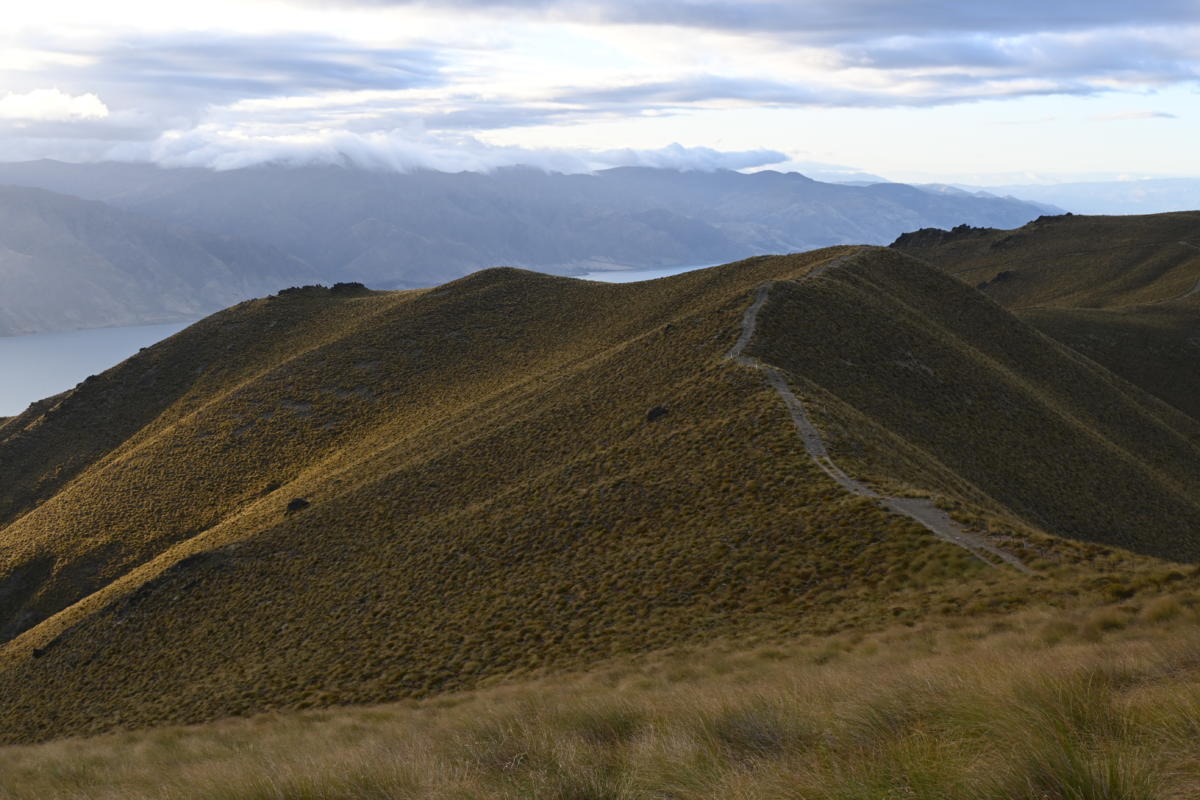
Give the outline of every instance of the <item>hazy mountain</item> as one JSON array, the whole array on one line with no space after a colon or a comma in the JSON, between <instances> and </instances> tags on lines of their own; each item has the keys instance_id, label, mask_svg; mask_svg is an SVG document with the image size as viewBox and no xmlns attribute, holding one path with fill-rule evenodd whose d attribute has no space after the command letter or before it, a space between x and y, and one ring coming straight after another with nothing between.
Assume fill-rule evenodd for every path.
<instances>
[{"instance_id":1,"label":"hazy mountain","mask_svg":"<svg viewBox=\"0 0 1200 800\"><path fill-rule=\"evenodd\" d=\"M1043 213L1052 215L1064 213L1068 210L1049 203L1032 201L1027 197L1017 197L1011 194L1002 194L986 189L970 188L940 183L931 183L927 184L915 184L916 187L936 194L963 197L989 198L1013 200L1027 203L1041 209Z\"/></svg>"},{"instance_id":2,"label":"hazy mountain","mask_svg":"<svg viewBox=\"0 0 1200 800\"><path fill-rule=\"evenodd\" d=\"M64 329L155 323L198 317L248 297L274 291L312 275L307 265L270 247L170 225L100 203L24 187L0 186L0 335Z\"/></svg>"},{"instance_id":3,"label":"hazy mountain","mask_svg":"<svg viewBox=\"0 0 1200 800\"><path fill-rule=\"evenodd\" d=\"M754 254L787 252L845 243L887 243L904 231L926 226L983 225L1008 227L1025 223L1045 210L1010 198L937 195L900 184L853 186L822 183L795 173L684 172L643 168L620 168L589 175L550 174L526 168L503 169L489 174L422 172L403 174L338 167L264 167L221 172L122 164L73 165L45 161L0 165L0 182L34 186L99 200L164 221L270 245L311 263L327 281L355 280L379 287L430 285L488 266L509 265L566 273L597 266L652 267L719 263Z\"/></svg>"},{"instance_id":4,"label":"hazy mountain","mask_svg":"<svg viewBox=\"0 0 1200 800\"><path fill-rule=\"evenodd\" d=\"M0 741L21 741L273 710L425 696L546 669L578 669L662 647L910 623L937 609L1010 608L1095 588L1098 570L1123 590L1119 547L1176 560L1200 560L1200 425L1029 326L975 290L922 261L885 248L849 247L741 262L640 284L601 284L510 269L487 270L427 292L295 291L230 307L0 427L0 697Z\"/></svg>"}]
</instances>

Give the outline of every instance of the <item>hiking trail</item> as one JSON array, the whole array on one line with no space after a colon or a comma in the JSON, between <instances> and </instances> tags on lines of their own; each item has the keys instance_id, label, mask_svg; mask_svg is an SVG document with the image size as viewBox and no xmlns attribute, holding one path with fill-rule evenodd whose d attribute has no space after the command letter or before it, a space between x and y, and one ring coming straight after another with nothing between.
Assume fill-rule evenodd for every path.
<instances>
[{"instance_id":1,"label":"hiking trail","mask_svg":"<svg viewBox=\"0 0 1200 800\"><path fill-rule=\"evenodd\" d=\"M803 442L806 453L822 471L849 493L871 499L886 510L912 519L943 540L963 548L985 563L996 567L995 558L1026 574L1032 574L1032 570L1015 557L996 546L985 537L966 530L927 498L904 498L880 494L869 486L851 477L833 462L823 437L811 420L802 402L795 394L780 370L742 353L754 337L759 313L767 302L775 281L769 281L756 288L753 302L744 313L739 337L726 357L736 363L762 372L770 385L781 397ZM800 283L819 277L848 263L863 251L859 250L824 263L794 281Z\"/></svg>"}]
</instances>

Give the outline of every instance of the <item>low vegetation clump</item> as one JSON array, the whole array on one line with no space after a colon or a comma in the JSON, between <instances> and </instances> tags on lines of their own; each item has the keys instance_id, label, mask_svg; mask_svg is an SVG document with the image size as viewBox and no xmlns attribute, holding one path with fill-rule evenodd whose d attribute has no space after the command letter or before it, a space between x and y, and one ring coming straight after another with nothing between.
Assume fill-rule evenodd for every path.
<instances>
[{"instance_id":1,"label":"low vegetation clump","mask_svg":"<svg viewBox=\"0 0 1200 800\"><path fill-rule=\"evenodd\" d=\"M0 749L0 798L7 800L94 800L152 798L238 800L388 798L680 798L789 798L837 800L913 797L952 800L1166 800L1192 798L1200 791L1200 634L1200 595L1189 590L1101 608L1121 614L1129 623L1093 638L1086 634L1094 600L1078 601L1069 607L881 630L747 644L718 642L605 662L584 672L391 705L266 715L187 728L168 728ZM1051 626L1058 632L1051 643L1043 635Z\"/></svg>"}]
</instances>

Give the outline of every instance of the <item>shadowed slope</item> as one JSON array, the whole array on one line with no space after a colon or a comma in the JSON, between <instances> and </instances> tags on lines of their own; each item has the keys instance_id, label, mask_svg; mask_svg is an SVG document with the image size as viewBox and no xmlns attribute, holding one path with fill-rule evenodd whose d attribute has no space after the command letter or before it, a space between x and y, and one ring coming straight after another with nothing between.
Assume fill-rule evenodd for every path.
<instances>
[{"instance_id":1,"label":"shadowed slope","mask_svg":"<svg viewBox=\"0 0 1200 800\"><path fill-rule=\"evenodd\" d=\"M439 692L533 669L587 665L610 656L712 637L870 626L944 604L1005 608L1051 591L1047 583L983 565L912 522L845 491L812 463L778 394L757 375L726 360L756 286L778 280L748 354L829 388L820 396L847 395L844 359L880 368L858 373L862 404L829 404L823 420L878 412L870 424L912 439L897 449L912 454L922 440L884 407L917 386L895 384L888 370L893 340L960 313L962 343L916 341L916 360L944 358L980 392L1036 382L1071 358L983 299L916 262L878 250L862 251L861 266L791 285L813 267L855 251L844 248L795 256L757 259L641 284L596 284L506 269L484 271L434 290L347 296L316 289L239 305L147 352L191 376L167 391L131 392L121 375L143 375L135 360L104 377L90 403L135 403L140 426L109 451L87 458L70 480L30 482L53 493L0 529L0 611L12 639L0 651L0 695L17 699L0 710L0 738L37 739L109 728L201 720L268 709L369 701ZM924 456L915 472L897 471L896 487L936 489L985 507L974 518L1046 568L1105 556L1097 549L1051 540L1003 517L1003 504L1059 512L1003 482L1014 467L989 460L974 472ZM1133 446L1094 418L1093 405L1042 395L1022 408L1034 416L1080 416L1062 425L1092 439L1102 472L1130 478L1177 517L1191 513L1170 482L1108 445ZM1144 408L1142 394L1100 375L1094 403L1116 407L1164 453L1163 471L1187 458L1177 430ZM992 366L997 331L1035 351L1036 375L1021 378L1019 359ZM977 430L971 446L1015 448L1028 431L1000 423ZM860 289L861 282L907 283L909 309ZM57 415L32 426L51 448ZM887 473L893 458L882 450L864 461ZM1117 529L1129 509L1119 502L1107 507ZM53 474L56 459L40 450L42 469ZM792 325L797 308L818 328ZM981 312L991 321L979 332L968 327ZM1195 486L1194 466L1173 479ZM826 307L810 314L813 286ZM1171 555L1189 557L1189 544L1177 541ZM836 340L839 330L876 329ZM956 444L972 425L953 427Z\"/></svg>"},{"instance_id":2,"label":"shadowed slope","mask_svg":"<svg viewBox=\"0 0 1200 800\"><path fill-rule=\"evenodd\" d=\"M960 228L953 231L926 230L901 236L892 247L927 260L978 288L1038 328L1195 418L1200 419L1200 250L1200 211L1128 217L1049 216L1012 231Z\"/></svg>"},{"instance_id":3,"label":"shadowed slope","mask_svg":"<svg viewBox=\"0 0 1200 800\"><path fill-rule=\"evenodd\" d=\"M1110 310L1034 308L1019 313L1020 317L1040 330L1150 392L1195 419L1200 420L1200 302L1187 301L1130 309Z\"/></svg>"},{"instance_id":4,"label":"shadowed slope","mask_svg":"<svg viewBox=\"0 0 1200 800\"><path fill-rule=\"evenodd\" d=\"M894 252L874 251L810 280L781 282L760 316L761 333L749 352L793 375L801 388L812 387L833 396L826 413L840 422L851 453L856 443L880 464L899 443L918 464L897 472L914 484L955 491L954 483L936 477L942 469L1033 524L1055 534L1116 545L1165 557L1200 558L1200 448L1200 425L1041 335L964 286Z\"/></svg>"}]
</instances>

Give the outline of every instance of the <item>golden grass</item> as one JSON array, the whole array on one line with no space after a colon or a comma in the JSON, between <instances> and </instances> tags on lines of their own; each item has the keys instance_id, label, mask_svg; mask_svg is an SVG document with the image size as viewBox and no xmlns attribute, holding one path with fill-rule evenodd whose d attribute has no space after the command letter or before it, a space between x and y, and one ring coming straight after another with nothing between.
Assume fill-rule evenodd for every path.
<instances>
[{"instance_id":1,"label":"golden grass","mask_svg":"<svg viewBox=\"0 0 1200 800\"><path fill-rule=\"evenodd\" d=\"M981 475L929 458L911 432L897 428L862 456L867 473L892 479L905 491L936 491L951 510L1020 551L1039 573L1032 578L992 568L863 499L849 497L809 462L783 405L758 374L724 360L754 287L766 280L788 280L850 250L839 248L795 256L756 259L643 284L607 285L493 269L430 291L373 294L302 291L239 305L201 323L0 430L0 615L0 693L0 740L17 742L260 713L435 696L669 647L720 639L881 630L944 614L994 614L1115 587L1124 598L1158 591L1178 578L1175 567L1091 544L1062 542L1011 516ZM1095 417L1093 404L1033 403L1029 427L981 426L977 444L1000 453L1044 429L1046 415L1080 415L1067 426L1121 446L1096 450L1098 475L1129 477L1168 522L1178 517L1171 481L1150 479L1169 468L1184 487L1195 479L1174 433L1125 390L1100 380L1092 402L1132 415L1127 431ZM1116 529L1150 519L1123 502L1125 488L1103 484L1088 498ZM865 375L870 430L896 428L884 410L896 390L883 371ZM834 323L910 332L914 325L865 302ZM784 346L773 332L770 356L786 366L831 336L824 329ZM1151 437L1160 464L1122 468L1131 435ZM972 390L1005 389L1024 380L1005 371L972 366ZM811 371L840 393L837 348ZM940 286L932 269L908 263L917 295ZM995 329L1026 342L1034 334L996 309ZM936 291L923 306L931 324L946 324ZM865 259L885 274L894 267L886 251L870 250ZM1036 366L1051 371L1069 357L1051 347ZM845 403L830 405L823 419L855 422ZM1009 480L1013 466L993 457L981 466ZM823 279L847 302L855 287ZM893 451L917 471L891 470ZM962 336L983 354L996 345Z\"/></svg>"},{"instance_id":2,"label":"golden grass","mask_svg":"<svg viewBox=\"0 0 1200 800\"><path fill-rule=\"evenodd\" d=\"M1180 242L1200 245L1200 210L1138 216L1092 216L1074 215L1043 217L1016 230L967 229L950 232L928 230L902 236L892 247L942 268L972 286L982 285L983 291L1008 308L1020 309L1034 307L1079 308L1121 308L1166 302L1192 289L1200 275L1200 250Z\"/></svg>"},{"instance_id":3,"label":"golden grass","mask_svg":"<svg viewBox=\"0 0 1200 800\"><path fill-rule=\"evenodd\" d=\"M1200 793L1200 632L1200 597L1192 590L1098 608L1089 603L939 624L748 645L713 643L602 663L590 671L392 705L267 715L188 728L169 728L0 749L0 799L9 800L144 798L250 800L382 798L737 798L870 799L888 797L1059 800L1183 800ZM1089 636L1089 619L1098 611L1117 613L1129 624ZM1063 632L1051 642L1042 635L1051 625ZM1154 611L1168 604L1177 609L1166 617Z\"/></svg>"}]
</instances>

